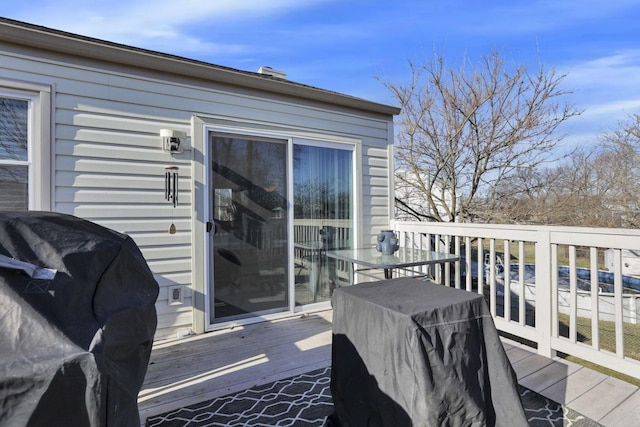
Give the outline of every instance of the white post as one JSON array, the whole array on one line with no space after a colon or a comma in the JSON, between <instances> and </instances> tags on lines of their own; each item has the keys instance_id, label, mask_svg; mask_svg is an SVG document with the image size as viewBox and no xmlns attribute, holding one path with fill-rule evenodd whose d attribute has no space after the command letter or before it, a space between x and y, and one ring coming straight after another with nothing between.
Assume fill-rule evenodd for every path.
<instances>
[{"instance_id":1,"label":"white post","mask_svg":"<svg viewBox=\"0 0 640 427\"><path fill-rule=\"evenodd\" d=\"M550 231L543 230L536 233L539 237L536 239L535 254L535 279L536 296L535 319L535 325L538 336L538 353L543 356L550 358L554 357L555 353L551 347L551 321L552 315L551 278L552 274L551 269L551 246Z\"/></svg>"}]
</instances>

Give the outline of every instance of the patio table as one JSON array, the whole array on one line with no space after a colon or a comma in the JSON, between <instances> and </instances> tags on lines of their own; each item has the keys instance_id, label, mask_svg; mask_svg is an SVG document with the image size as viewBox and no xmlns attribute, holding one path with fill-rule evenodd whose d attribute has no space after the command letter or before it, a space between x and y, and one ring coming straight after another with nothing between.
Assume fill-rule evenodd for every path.
<instances>
[{"instance_id":1,"label":"patio table","mask_svg":"<svg viewBox=\"0 0 640 427\"><path fill-rule=\"evenodd\" d=\"M466 426L473 425L496 426L529 426L520 398L516 376L507 357L483 296L414 278L404 277L336 289L332 297L333 315L333 331L331 388L335 411L331 418L342 426Z\"/></svg>"}]
</instances>

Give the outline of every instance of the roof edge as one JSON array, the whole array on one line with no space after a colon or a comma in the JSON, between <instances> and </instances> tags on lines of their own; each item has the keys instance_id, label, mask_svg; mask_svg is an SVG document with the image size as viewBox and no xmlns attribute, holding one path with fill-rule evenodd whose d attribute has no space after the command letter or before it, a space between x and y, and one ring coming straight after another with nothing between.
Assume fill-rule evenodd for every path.
<instances>
[{"instance_id":1,"label":"roof edge","mask_svg":"<svg viewBox=\"0 0 640 427\"><path fill-rule=\"evenodd\" d=\"M14 44L37 48L65 54L114 63L154 70L160 69L173 74L203 79L311 100L324 102L340 106L386 115L396 115L400 113L400 108L355 97L257 73L248 72L182 57L78 35L6 18L0 17L0 39Z\"/></svg>"}]
</instances>

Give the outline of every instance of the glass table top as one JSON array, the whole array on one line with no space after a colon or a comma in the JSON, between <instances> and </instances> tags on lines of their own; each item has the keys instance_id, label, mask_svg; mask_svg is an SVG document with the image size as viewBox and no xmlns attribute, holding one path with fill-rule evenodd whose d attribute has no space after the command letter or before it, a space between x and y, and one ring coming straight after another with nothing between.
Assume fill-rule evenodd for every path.
<instances>
[{"instance_id":1,"label":"glass table top","mask_svg":"<svg viewBox=\"0 0 640 427\"><path fill-rule=\"evenodd\" d=\"M454 254L402 247L392 255L385 255L379 252L374 248L361 248L349 249L327 250L326 255L327 257L350 262L361 265L373 268L378 268L389 269L413 266L443 263L456 261L461 258Z\"/></svg>"}]
</instances>

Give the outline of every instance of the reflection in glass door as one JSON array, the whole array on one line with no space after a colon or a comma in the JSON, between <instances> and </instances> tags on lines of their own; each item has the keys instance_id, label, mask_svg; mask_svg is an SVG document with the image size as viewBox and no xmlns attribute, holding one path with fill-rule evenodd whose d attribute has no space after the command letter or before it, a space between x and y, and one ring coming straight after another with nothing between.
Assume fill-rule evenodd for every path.
<instances>
[{"instance_id":1,"label":"reflection in glass door","mask_svg":"<svg viewBox=\"0 0 640 427\"><path fill-rule=\"evenodd\" d=\"M210 323L254 316L259 314L289 310L287 216L287 143L283 141L212 135L211 140L213 217L215 222L215 232L213 238L213 285L210 294Z\"/></svg>"}]
</instances>

